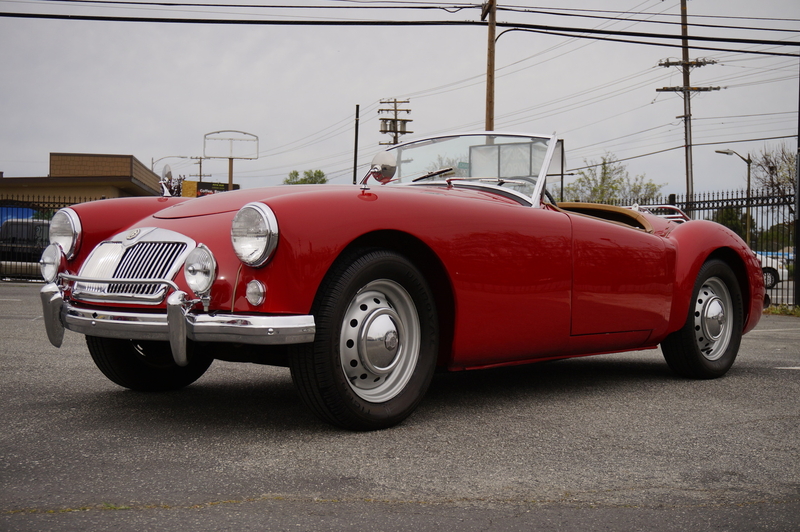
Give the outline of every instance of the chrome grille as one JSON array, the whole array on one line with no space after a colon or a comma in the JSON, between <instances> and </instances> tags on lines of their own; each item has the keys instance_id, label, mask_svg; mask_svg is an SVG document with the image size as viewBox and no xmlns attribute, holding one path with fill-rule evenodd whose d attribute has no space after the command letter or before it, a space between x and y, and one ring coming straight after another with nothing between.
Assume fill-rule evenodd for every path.
<instances>
[{"instance_id":1,"label":"chrome grille","mask_svg":"<svg viewBox=\"0 0 800 532\"><path fill-rule=\"evenodd\" d=\"M117 235L108 241L101 243L95 248L82 266L78 275L74 279L72 296L77 299L89 301L159 303L166 294L166 287L179 270L188 254L196 245L195 241L177 232L156 228L142 228ZM129 279L133 282L121 282Z\"/></svg>"},{"instance_id":2,"label":"chrome grille","mask_svg":"<svg viewBox=\"0 0 800 532\"><path fill-rule=\"evenodd\" d=\"M141 242L125 250L124 254L112 277L114 279L165 279L176 260L186 248L185 243L169 242ZM165 288L159 285L152 285L121 283L114 283L107 286L106 293L113 294L152 295Z\"/></svg>"}]
</instances>

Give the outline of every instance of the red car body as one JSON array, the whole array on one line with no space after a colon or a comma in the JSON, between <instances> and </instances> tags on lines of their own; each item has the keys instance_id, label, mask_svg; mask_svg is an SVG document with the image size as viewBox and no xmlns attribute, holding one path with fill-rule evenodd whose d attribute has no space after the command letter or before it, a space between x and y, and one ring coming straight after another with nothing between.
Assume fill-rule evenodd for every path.
<instances>
[{"instance_id":1,"label":"red car body","mask_svg":"<svg viewBox=\"0 0 800 532\"><path fill-rule=\"evenodd\" d=\"M499 194L493 187L461 186L454 180L407 186L299 185L235 191L199 198L132 198L97 201L71 207L81 226L79 248L72 258L59 262L59 273L75 276L98 244L139 228L159 228L184 235L209 249L215 259L215 275L205 309L196 301L186 312L237 316L315 316L328 278L343 259L372 249L398 254L415 267L427 285L435 306L437 367L456 371L594 354L656 347L688 325L699 276L709 261L726 265L739 285L730 291L741 293L741 317L734 336L748 332L759 322L765 293L760 265L754 254L738 236L721 225L706 221L676 222L633 209L588 204L548 202L531 207L512 195ZM265 265L251 266L239 259L232 246L231 227L241 207L252 202L268 205L278 222L280 234L275 252ZM84 310L164 314L168 308L166 295L155 304L87 301L72 296L73 285L63 275L42 292L45 312L70 329L64 305ZM291 364L292 349L266 345L239 357L230 354L237 343L232 337L208 350L210 358ZM316 385L306 384L307 403L326 420L351 428L378 428L396 423L411 412L377 421L331 414ZM264 287L263 301L255 305L246 297L250 281L258 281ZM184 273L176 273L172 290L194 295ZM366 408L362 397L345 397L341 403L360 411ZM723 316L708 321L715 327L734 317ZM367 407L387 402L366 400ZM57 302L52 285L59 285ZM700 378L719 375L689 374ZM317 323L316 340L322 334Z\"/></svg>"}]
</instances>

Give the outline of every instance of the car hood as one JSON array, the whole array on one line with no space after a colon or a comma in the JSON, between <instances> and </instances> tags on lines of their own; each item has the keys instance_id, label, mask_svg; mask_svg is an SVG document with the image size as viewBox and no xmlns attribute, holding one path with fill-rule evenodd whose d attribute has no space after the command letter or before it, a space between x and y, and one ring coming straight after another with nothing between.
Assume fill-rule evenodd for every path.
<instances>
[{"instance_id":1,"label":"car hood","mask_svg":"<svg viewBox=\"0 0 800 532\"><path fill-rule=\"evenodd\" d=\"M351 185L287 185L225 192L185 201L157 212L152 216L157 219L175 219L196 217L237 211L248 203L258 201L266 203L275 208L278 203L286 205L297 205L298 200L311 202L320 201L327 203L335 202L354 197L377 199L378 196L390 195L396 198L404 197L414 202L413 197L422 194L431 194L458 198L487 200L518 205L515 201L489 191L471 190L464 188L447 188L443 186L393 186L385 187L377 186L370 189L364 189Z\"/></svg>"},{"instance_id":2,"label":"car hood","mask_svg":"<svg viewBox=\"0 0 800 532\"><path fill-rule=\"evenodd\" d=\"M299 193L298 186L286 186L255 189L248 189L214 194L186 201L159 211L152 216L158 219L173 219L195 217L237 211L246 204L255 201L264 201L279 196Z\"/></svg>"}]
</instances>

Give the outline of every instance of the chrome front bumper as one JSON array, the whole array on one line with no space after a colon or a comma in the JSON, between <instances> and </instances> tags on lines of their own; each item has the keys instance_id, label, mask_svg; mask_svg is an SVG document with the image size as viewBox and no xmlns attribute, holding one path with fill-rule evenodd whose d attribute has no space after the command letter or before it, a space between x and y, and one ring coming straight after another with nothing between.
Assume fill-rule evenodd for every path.
<instances>
[{"instance_id":1,"label":"chrome front bumper","mask_svg":"<svg viewBox=\"0 0 800 532\"><path fill-rule=\"evenodd\" d=\"M43 287L40 293L46 330L50 341L56 348L61 346L65 329L91 336L138 340L170 341L175 363L184 367L188 362L186 352L186 339L201 342L222 342L267 345L300 344L313 341L315 333L315 323L312 315L275 316L220 314L204 314L192 312L184 291L174 291L167 299L167 313L141 313L113 310L95 310L76 307L64 300L61 290L54 282Z\"/></svg>"}]
</instances>

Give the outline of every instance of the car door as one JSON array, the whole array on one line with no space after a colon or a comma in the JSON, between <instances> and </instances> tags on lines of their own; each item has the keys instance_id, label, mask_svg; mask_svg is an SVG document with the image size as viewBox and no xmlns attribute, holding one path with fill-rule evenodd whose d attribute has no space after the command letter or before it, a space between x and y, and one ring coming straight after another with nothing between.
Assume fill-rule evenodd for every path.
<instances>
[{"instance_id":1,"label":"car door","mask_svg":"<svg viewBox=\"0 0 800 532\"><path fill-rule=\"evenodd\" d=\"M565 355L569 344L572 268L571 224L566 214L558 211L525 207L492 206L481 202L470 213L481 222L475 224L480 230L457 229L457 235L450 238L447 246L451 250L442 257L450 272L456 299L454 350L454 367L479 367L537 358Z\"/></svg>"},{"instance_id":2,"label":"car door","mask_svg":"<svg viewBox=\"0 0 800 532\"><path fill-rule=\"evenodd\" d=\"M571 334L574 336L629 332L649 333L653 329L663 326L669 315L672 290L672 280L663 240L645 230L589 216L570 213L573 230L573 277ZM645 337L650 334L641 334L637 337Z\"/></svg>"}]
</instances>

